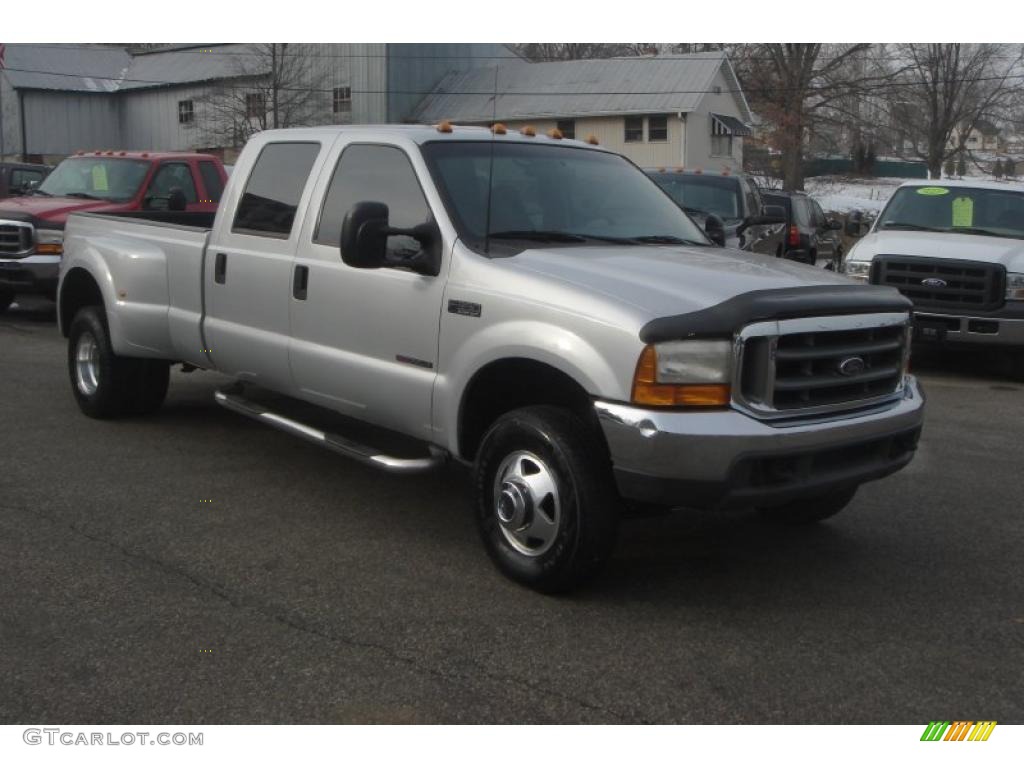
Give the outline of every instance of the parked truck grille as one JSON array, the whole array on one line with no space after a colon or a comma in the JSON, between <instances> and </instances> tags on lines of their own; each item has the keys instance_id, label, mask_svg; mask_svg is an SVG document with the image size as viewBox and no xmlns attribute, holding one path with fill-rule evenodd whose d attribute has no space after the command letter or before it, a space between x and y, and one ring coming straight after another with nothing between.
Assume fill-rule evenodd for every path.
<instances>
[{"instance_id":1,"label":"parked truck grille","mask_svg":"<svg viewBox=\"0 0 1024 768\"><path fill-rule=\"evenodd\" d=\"M871 283L895 287L913 301L916 307L952 310L991 310L1001 308L1005 300L1005 269L1000 265L956 260L919 257L883 255L875 258L872 265Z\"/></svg>"},{"instance_id":2,"label":"parked truck grille","mask_svg":"<svg viewBox=\"0 0 1024 768\"><path fill-rule=\"evenodd\" d=\"M33 230L31 224L4 221L0 223L0 257L24 256L31 251L33 242Z\"/></svg>"},{"instance_id":3,"label":"parked truck grille","mask_svg":"<svg viewBox=\"0 0 1024 768\"><path fill-rule=\"evenodd\" d=\"M745 329L737 342L737 380L734 384L734 398L739 405L763 417L785 418L809 414L861 407L893 398L902 390L909 342L908 319L903 313L789 320L756 324Z\"/></svg>"}]
</instances>

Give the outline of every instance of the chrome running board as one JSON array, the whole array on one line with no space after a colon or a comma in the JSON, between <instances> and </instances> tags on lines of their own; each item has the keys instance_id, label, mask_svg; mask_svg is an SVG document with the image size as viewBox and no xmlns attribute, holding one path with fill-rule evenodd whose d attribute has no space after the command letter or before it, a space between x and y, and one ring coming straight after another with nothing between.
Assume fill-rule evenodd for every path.
<instances>
[{"instance_id":1,"label":"chrome running board","mask_svg":"<svg viewBox=\"0 0 1024 768\"><path fill-rule=\"evenodd\" d=\"M429 471L443 465L447 459L447 452L433 445L426 445L430 455L422 458L404 458L387 455L375 449L336 434L331 434L270 411L261 405L232 392L216 391L215 398L218 404L230 410L360 462L395 474L411 474Z\"/></svg>"}]
</instances>

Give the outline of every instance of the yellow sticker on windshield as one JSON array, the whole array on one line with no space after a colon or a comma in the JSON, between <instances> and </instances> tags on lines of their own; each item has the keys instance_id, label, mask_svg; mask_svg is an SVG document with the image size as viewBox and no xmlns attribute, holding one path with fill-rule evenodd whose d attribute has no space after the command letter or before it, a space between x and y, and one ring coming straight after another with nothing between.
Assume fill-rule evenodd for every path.
<instances>
[{"instance_id":1,"label":"yellow sticker on windshield","mask_svg":"<svg viewBox=\"0 0 1024 768\"><path fill-rule=\"evenodd\" d=\"M954 199L952 203L952 227L969 227L973 226L973 200L969 197L960 197Z\"/></svg>"},{"instance_id":2,"label":"yellow sticker on windshield","mask_svg":"<svg viewBox=\"0 0 1024 768\"><path fill-rule=\"evenodd\" d=\"M921 187L917 189L917 194L928 196L939 196L949 194L949 188L936 187L932 186L933 187Z\"/></svg>"},{"instance_id":3,"label":"yellow sticker on windshield","mask_svg":"<svg viewBox=\"0 0 1024 768\"><path fill-rule=\"evenodd\" d=\"M108 184L106 170L105 166L101 165L94 165L91 170L92 174L92 183L93 191L108 191Z\"/></svg>"}]
</instances>

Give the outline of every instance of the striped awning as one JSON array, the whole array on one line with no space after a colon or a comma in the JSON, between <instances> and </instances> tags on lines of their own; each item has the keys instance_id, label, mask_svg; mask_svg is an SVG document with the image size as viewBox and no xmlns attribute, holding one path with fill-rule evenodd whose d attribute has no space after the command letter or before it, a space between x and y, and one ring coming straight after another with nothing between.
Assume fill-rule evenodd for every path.
<instances>
[{"instance_id":1,"label":"striped awning","mask_svg":"<svg viewBox=\"0 0 1024 768\"><path fill-rule=\"evenodd\" d=\"M751 129L735 117L725 115L721 115L712 113L712 135L750 136L752 133Z\"/></svg>"}]
</instances>

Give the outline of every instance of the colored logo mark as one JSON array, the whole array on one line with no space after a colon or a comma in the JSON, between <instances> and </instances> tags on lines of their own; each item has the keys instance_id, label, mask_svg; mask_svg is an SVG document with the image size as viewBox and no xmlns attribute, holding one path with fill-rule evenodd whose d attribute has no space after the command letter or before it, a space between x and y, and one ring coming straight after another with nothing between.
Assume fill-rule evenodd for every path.
<instances>
[{"instance_id":1,"label":"colored logo mark","mask_svg":"<svg viewBox=\"0 0 1024 768\"><path fill-rule=\"evenodd\" d=\"M920 740L925 741L987 741L998 722L995 721L931 721L926 728Z\"/></svg>"}]
</instances>

